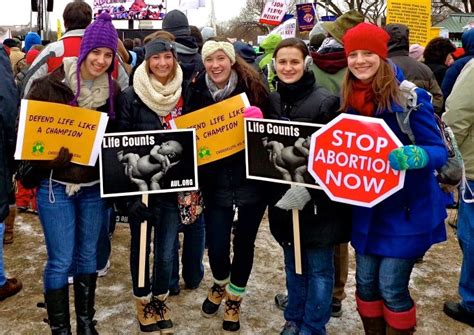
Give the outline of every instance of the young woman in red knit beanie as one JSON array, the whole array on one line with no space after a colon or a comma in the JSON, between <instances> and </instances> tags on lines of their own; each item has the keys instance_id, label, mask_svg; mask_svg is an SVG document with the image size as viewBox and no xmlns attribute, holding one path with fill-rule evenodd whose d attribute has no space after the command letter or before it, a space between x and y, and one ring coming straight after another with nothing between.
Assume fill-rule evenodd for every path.
<instances>
[{"instance_id":1,"label":"young woman in red knit beanie","mask_svg":"<svg viewBox=\"0 0 474 335\"><path fill-rule=\"evenodd\" d=\"M426 91L416 88L418 109L410 114L410 124L416 139L416 145L400 130L395 113L403 112L404 99L398 86L404 78L400 71L387 58L387 43L390 36L382 29L369 23L362 23L346 32L343 39L349 69L343 82L341 108L345 112L383 119L404 145L392 151L387 158L393 170L406 170L404 187L387 199L371 208L354 206L353 211L351 242L356 252L356 296L357 308L362 320L366 334L413 334L416 326L416 308L408 288L411 273L417 258L422 256L433 244L446 240L444 221L446 214L443 201L443 195L434 175L434 170L441 167L447 161L447 153L437 128L429 95Z\"/></svg>"}]
</instances>

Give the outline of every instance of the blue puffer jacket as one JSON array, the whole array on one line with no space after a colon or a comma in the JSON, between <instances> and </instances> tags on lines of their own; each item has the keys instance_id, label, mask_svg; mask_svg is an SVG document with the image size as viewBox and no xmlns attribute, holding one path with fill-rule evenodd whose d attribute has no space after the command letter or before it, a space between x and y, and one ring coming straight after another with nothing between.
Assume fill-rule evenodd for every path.
<instances>
[{"instance_id":1,"label":"blue puffer jacket","mask_svg":"<svg viewBox=\"0 0 474 335\"><path fill-rule=\"evenodd\" d=\"M445 101L449 96L458 77L460 73L464 67L474 56L474 29L470 29L470 30L463 33L462 38L462 46L465 51L465 55L454 62L448 69L443 80L441 87Z\"/></svg>"},{"instance_id":2,"label":"blue puffer jacket","mask_svg":"<svg viewBox=\"0 0 474 335\"><path fill-rule=\"evenodd\" d=\"M434 113L428 93L422 89L417 89L418 101L423 106L410 114L410 123L417 145L425 149L429 157L429 163L425 168L406 171L404 187L394 194L372 208L354 206L353 212L352 233L351 242L357 253L399 258L417 258L421 256L434 244L446 240L446 234L444 222L446 215L444 196L435 178L434 170L442 166L447 160L447 152L443 143L434 118ZM404 145L412 144L408 137L401 130L398 125L395 113L404 111L400 105L392 105L393 113L386 111L376 116L384 120ZM401 79L399 73L397 78Z\"/></svg>"}]
</instances>

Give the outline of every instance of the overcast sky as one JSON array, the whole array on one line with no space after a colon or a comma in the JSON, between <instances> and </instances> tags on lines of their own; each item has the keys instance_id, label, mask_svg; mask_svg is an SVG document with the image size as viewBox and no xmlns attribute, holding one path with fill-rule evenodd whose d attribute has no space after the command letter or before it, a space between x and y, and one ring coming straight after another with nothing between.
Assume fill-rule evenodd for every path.
<instances>
[{"instance_id":1,"label":"overcast sky","mask_svg":"<svg viewBox=\"0 0 474 335\"><path fill-rule=\"evenodd\" d=\"M30 23L30 14L31 4L30 0L1 0L2 6L0 13L0 26L7 25L25 25ZM245 5L245 0L214 0L217 21L225 21L239 14L240 10ZM188 14L188 18L191 24L198 26L202 26L206 25L209 17L211 0L206 0L207 7L196 10L191 10ZM62 21L62 13L66 5L71 0L54 0L54 12L50 13L51 30L56 30L56 22L59 17ZM171 9L177 8L179 0L168 0L168 8ZM34 12L33 17L33 24L36 25L36 15ZM94 0L85 0L92 6ZM123 22L124 26L119 28L127 28L127 23Z\"/></svg>"}]
</instances>

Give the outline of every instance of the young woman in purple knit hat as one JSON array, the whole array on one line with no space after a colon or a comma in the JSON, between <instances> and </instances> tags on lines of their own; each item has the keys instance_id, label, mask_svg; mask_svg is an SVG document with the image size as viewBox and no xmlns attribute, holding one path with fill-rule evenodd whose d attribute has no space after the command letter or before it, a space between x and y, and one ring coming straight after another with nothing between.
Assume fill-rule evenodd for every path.
<instances>
[{"instance_id":1,"label":"young woman in purple knit hat","mask_svg":"<svg viewBox=\"0 0 474 335\"><path fill-rule=\"evenodd\" d=\"M48 256L44 272L44 293L50 327L53 334L71 334L69 307L68 273L73 263L75 309L77 322L77 334L98 334L93 323L96 282L96 262L97 244L102 220L107 213L105 202L100 196L98 165L91 167L71 163L72 153L66 147L62 147L57 157L50 161L36 161L44 176L39 186L37 197L40 221L44 232ZM113 61L117 50L118 35L108 14L104 13L86 29L81 43L79 57L64 58L63 65L48 75L35 81L26 99L68 104L108 113L114 119L114 100L120 91L117 84L112 80Z\"/></svg>"}]
</instances>

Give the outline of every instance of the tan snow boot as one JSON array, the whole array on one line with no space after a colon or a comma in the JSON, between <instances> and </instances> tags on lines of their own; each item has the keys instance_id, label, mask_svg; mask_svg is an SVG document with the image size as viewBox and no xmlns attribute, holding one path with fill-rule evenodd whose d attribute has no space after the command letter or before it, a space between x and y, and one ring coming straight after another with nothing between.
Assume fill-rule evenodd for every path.
<instances>
[{"instance_id":1,"label":"tan snow boot","mask_svg":"<svg viewBox=\"0 0 474 335\"><path fill-rule=\"evenodd\" d=\"M156 313L150 302L150 296L146 296L144 297L135 297L135 303L137 315L137 320L138 320L141 332L148 332L159 331L159 327L157 323L156 317Z\"/></svg>"},{"instance_id":2,"label":"tan snow boot","mask_svg":"<svg viewBox=\"0 0 474 335\"><path fill-rule=\"evenodd\" d=\"M174 334L173 323L171 319L171 315L170 310L166 304L167 296L168 298L169 293L165 293L167 294L162 294L157 296L153 296L150 304L151 304L156 313L155 317L157 322L157 324L160 329L161 335L168 334Z\"/></svg>"},{"instance_id":3,"label":"tan snow boot","mask_svg":"<svg viewBox=\"0 0 474 335\"><path fill-rule=\"evenodd\" d=\"M201 314L205 317L210 318L216 314L222 301L225 296L226 292L225 288L226 284L222 285L216 283L209 289L207 298L205 300L202 305Z\"/></svg>"},{"instance_id":4,"label":"tan snow boot","mask_svg":"<svg viewBox=\"0 0 474 335\"><path fill-rule=\"evenodd\" d=\"M223 330L227 332L238 332L240 328L240 308L242 300L242 297L233 295L226 291L226 295L225 308L223 326Z\"/></svg>"}]
</instances>

